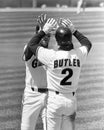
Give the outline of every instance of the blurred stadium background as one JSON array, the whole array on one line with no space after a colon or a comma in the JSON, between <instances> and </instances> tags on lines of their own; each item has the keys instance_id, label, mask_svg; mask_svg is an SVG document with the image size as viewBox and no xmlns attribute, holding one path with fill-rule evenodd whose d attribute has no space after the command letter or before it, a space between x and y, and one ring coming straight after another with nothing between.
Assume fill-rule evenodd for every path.
<instances>
[{"instance_id":1,"label":"blurred stadium background","mask_svg":"<svg viewBox=\"0 0 104 130\"><path fill-rule=\"evenodd\" d=\"M51 3L51 0L49 1L47 0L42 3L42 0L37 1L41 3L39 8L31 8L33 5L31 0L21 0L21 4L17 4L19 0L0 0L0 6L2 7L0 10L0 130L20 130L21 112L21 102L23 91L25 84L24 82L25 78L25 66L22 60L22 55L23 47L29 40L33 36L34 28L36 21L37 16L42 13L46 13L49 17L60 18L58 17L70 18L77 28L90 39L93 45L91 52L88 57L86 62L82 69L79 84L79 88L77 92L78 102L78 108L76 122L76 130L104 130L104 9L100 7L99 9L99 4L92 7L86 7L85 11L80 13L81 14L76 14L76 8L73 6L64 9L54 8L54 10L51 8L46 8L44 9L40 8L44 3ZM36 130L42 130L42 124L40 116L37 123ZM93 6L96 2L98 3L103 1L97 0L87 0L93 2ZM27 7L25 8L11 8L2 8L5 7ZM74 4L75 6L76 0L70 0L72 1L65 0L68 2L75 2ZM73 39L76 44L77 44L77 40ZM52 3L56 6L55 2ZM40 4L35 1L38 5ZM62 0L59 2L63 2ZM27 3L30 2L30 4ZM34 6L35 7L39 6Z\"/></svg>"},{"instance_id":2,"label":"blurred stadium background","mask_svg":"<svg viewBox=\"0 0 104 130\"><path fill-rule=\"evenodd\" d=\"M0 0L0 7L41 7L42 5L46 5L48 7L54 7L58 5L62 6L65 5L69 7L75 7L77 4L78 0ZM86 1L86 6L89 7L96 7L94 6L98 7L100 3L104 3L104 0L84 0L85 3Z\"/></svg>"}]
</instances>

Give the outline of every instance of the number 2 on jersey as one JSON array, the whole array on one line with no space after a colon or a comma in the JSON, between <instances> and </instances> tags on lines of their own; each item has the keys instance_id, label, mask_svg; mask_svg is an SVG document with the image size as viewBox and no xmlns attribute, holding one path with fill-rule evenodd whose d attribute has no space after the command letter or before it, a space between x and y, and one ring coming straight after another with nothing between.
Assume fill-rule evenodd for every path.
<instances>
[{"instance_id":1,"label":"number 2 on jersey","mask_svg":"<svg viewBox=\"0 0 104 130\"><path fill-rule=\"evenodd\" d=\"M66 68L62 70L61 74L66 74L68 71L68 74L61 80L60 85L71 85L72 83L73 82L68 82L68 79L72 77L73 73L73 70L69 68Z\"/></svg>"}]
</instances>

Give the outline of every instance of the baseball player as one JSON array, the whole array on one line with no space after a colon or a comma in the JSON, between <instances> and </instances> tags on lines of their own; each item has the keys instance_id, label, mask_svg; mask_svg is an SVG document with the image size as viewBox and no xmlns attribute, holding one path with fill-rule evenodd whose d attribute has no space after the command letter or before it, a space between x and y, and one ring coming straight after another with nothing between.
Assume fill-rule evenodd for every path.
<instances>
[{"instance_id":1,"label":"baseball player","mask_svg":"<svg viewBox=\"0 0 104 130\"><path fill-rule=\"evenodd\" d=\"M46 66L47 80L47 88L48 94L47 101L47 105L45 109L45 114L44 121L46 128L45 130L74 130L75 128L75 122L74 124L75 119L75 115L77 108L77 106L76 91L78 87L78 83L81 69L82 66L85 61L88 54L90 50L92 45L88 38L86 37L77 30L75 28L71 21L68 19L62 19L62 26L58 27L56 31L55 36L57 43L59 47L57 51L52 49L48 49L43 47L39 43L42 38L47 35L47 33L51 32L53 28L56 28L57 24L56 20L52 18L49 18L43 28L38 34L34 36L34 40L32 43L28 44L28 48L32 51L34 55L36 55L37 59L42 62ZM73 35L77 38L81 45L79 48L75 49L73 47L72 39L72 35Z\"/></svg>"},{"instance_id":2,"label":"baseball player","mask_svg":"<svg viewBox=\"0 0 104 130\"><path fill-rule=\"evenodd\" d=\"M26 68L26 75L25 82L26 86L24 90L23 107L22 113L21 126L21 130L35 130L36 125L39 115L45 104L45 101L47 93L45 92L47 92L46 85L47 87L46 76L46 72L43 67L42 65L37 59L36 55L33 55L32 51L28 48L28 44L31 44L34 40L35 39L31 39L29 43L25 46L24 50L24 54L23 58L25 62ZM43 22L47 19L46 16L47 15L42 15L38 17L38 21L39 25L36 26L36 34L37 34L44 24ZM47 48L50 37L48 34L45 38L41 40L41 45Z\"/></svg>"},{"instance_id":3,"label":"baseball player","mask_svg":"<svg viewBox=\"0 0 104 130\"><path fill-rule=\"evenodd\" d=\"M83 2L83 0L78 0L77 5L77 13L78 15L81 11L81 9Z\"/></svg>"}]
</instances>

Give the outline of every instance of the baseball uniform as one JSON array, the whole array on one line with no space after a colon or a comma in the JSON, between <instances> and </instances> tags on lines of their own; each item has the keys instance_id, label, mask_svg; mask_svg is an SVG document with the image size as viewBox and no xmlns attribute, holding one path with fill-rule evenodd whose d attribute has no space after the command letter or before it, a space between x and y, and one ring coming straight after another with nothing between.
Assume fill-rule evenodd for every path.
<instances>
[{"instance_id":1,"label":"baseball uniform","mask_svg":"<svg viewBox=\"0 0 104 130\"><path fill-rule=\"evenodd\" d=\"M26 75L25 82L26 86L24 90L23 107L22 113L21 130L35 130L35 128L39 115L41 111L44 106L45 103L46 93L42 93L38 92L38 88L46 88L47 85L46 80L46 73L41 63L37 60L36 56L33 55L29 60L25 62L26 68Z\"/></svg>"},{"instance_id":2,"label":"baseball uniform","mask_svg":"<svg viewBox=\"0 0 104 130\"><path fill-rule=\"evenodd\" d=\"M38 49L38 53L37 55L39 60L47 66L47 87L49 90L48 94L47 107L47 130L59 130L61 129L61 125L62 117L63 115L67 116L71 115L76 111L77 107L77 103L75 93L78 87L78 83L80 74L81 67L86 58L87 54L87 50L84 46L77 49L69 51L65 51L61 50L57 51L45 49L41 47L39 48Z\"/></svg>"},{"instance_id":3,"label":"baseball uniform","mask_svg":"<svg viewBox=\"0 0 104 130\"><path fill-rule=\"evenodd\" d=\"M36 123L38 119L38 117L45 104L45 102L47 90L46 85L47 87L46 76L46 71L45 71L43 66L37 59L35 55L29 50L28 45L30 43L33 42L34 39L29 40L31 41L24 47L24 54L23 58L25 62L26 69L26 73L25 82L26 86L24 90L23 107L22 113L21 126L21 130L35 130ZM45 47L48 47L48 43L50 39L50 35L48 35L41 40L41 45Z\"/></svg>"},{"instance_id":4,"label":"baseball uniform","mask_svg":"<svg viewBox=\"0 0 104 130\"><path fill-rule=\"evenodd\" d=\"M56 51L52 49L50 50L40 46L41 45L32 45L34 44L29 45L29 47L33 53L37 55L38 60L42 62L46 66L47 78L47 82L48 94L46 112L45 118L46 124L46 130L59 130L63 127L61 126L62 122L63 116L69 117L70 116L76 112L77 106L76 94L75 93L78 87L78 83L80 74L81 68L86 59L88 53L88 49L85 45L86 44L90 44L89 40L82 35L77 31L76 35L76 39L77 37L79 41L83 43L86 42L83 46L79 47L80 48L69 50L71 51L60 50ZM35 42L38 43L41 38L45 35L43 31L41 31L35 38ZM63 126L64 130L67 130L64 128Z\"/></svg>"}]
</instances>

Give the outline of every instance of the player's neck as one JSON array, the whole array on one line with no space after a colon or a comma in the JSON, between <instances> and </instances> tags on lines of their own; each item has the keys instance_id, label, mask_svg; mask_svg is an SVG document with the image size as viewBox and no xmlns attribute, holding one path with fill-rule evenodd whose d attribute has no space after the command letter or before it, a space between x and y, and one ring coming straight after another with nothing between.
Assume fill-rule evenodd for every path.
<instances>
[{"instance_id":1,"label":"player's neck","mask_svg":"<svg viewBox=\"0 0 104 130\"><path fill-rule=\"evenodd\" d=\"M72 44L68 46L60 46L58 49L58 50L62 50L69 51L73 49L73 45Z\"/></svg>"}]
</instances>

